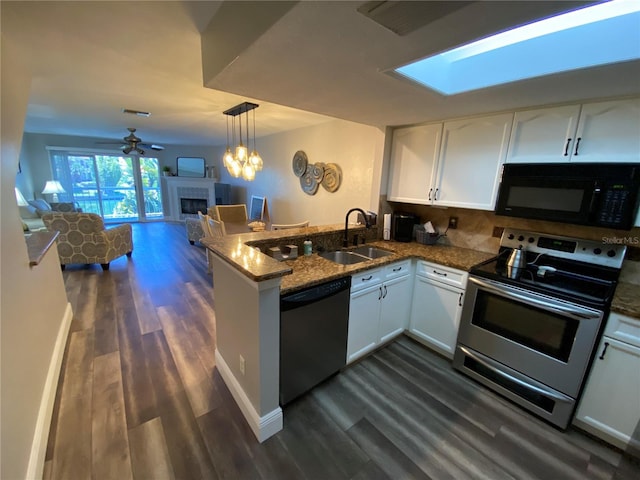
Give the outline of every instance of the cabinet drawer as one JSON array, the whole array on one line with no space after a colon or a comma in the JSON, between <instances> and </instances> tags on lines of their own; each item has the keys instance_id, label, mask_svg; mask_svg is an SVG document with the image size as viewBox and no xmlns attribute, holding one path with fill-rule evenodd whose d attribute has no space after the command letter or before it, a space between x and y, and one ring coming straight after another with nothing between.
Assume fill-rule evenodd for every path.
<instances>
[{"instance_id":1,"label":"cabinet drawer","mask_svg":"<svg viewBox=\"0 0 640 480\"><path fill-rule=\"evenodd\" d=\"M635 318L619 314L615 312L611 312L608 319L604 334L605 335L624 342L640 347L640 319Z\"/></svg>"},{"instance_id":2,"label":"cabinet drawer","mask_svg":"<svg viewBox=\"0 0 640 480\"><path fill-rule=\"evenodd\" d=\"M418 261L416 273L418 275L438 281L447 284L465 289L468 273L460 270L459 270L424 261Z\"/></svg>"},{"instance_id":3,"label":"cabinet drawer","mask_svg":"<svg viewBox=\"0 0 640 480\"><path fill-rule=\"evenodd\" d=\"M352 275L351 291L352 293L368 287L382 282L383 276L383 268L377 268L375 269L367 270L354 275Z\"/></svg>"},{"instance_id":4,"label":"cabinet drawer","mask_svg":"<svg viewBox=\"0 0 640 480\"><path fill-rule=\"evenodd\" d=\"M385 280L387 280L398 277L408 275L411 273L411 260L406 260L391 264L386 266L384 270L384 276Z\"/></svg>"}]
</instances>

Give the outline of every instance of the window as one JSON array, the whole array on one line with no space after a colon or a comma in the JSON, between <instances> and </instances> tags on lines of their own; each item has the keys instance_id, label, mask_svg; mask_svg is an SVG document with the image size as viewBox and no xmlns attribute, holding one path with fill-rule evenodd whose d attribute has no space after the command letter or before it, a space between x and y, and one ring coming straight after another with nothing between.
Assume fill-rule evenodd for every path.
<instances>
[{"instance_id":1,"label":"window","mask_svg":"<svg viewBox=\"0 0 640 480\"><path fill-rule=\"evenodd\" d=\"M614 0L570 12L509 30L397 68L394 72L446 95L450 95L541 76L596 66L640 59L640 2L636 0Z\"/></svg>"},{"instance_id":2,"label":"window","mask_svg":"<svg viewBox=\"0 0 640 480\"><path fill-rule=\"evenodd\" d=\"M157 158L131 156L84 151L68 151L49 149L51 164L54 178L62 184L67 193L59 195L60 201L75 202L83 211L99 214L106 221L126 221L163 218L159 163Z\"/></svg>"}]
</instances>

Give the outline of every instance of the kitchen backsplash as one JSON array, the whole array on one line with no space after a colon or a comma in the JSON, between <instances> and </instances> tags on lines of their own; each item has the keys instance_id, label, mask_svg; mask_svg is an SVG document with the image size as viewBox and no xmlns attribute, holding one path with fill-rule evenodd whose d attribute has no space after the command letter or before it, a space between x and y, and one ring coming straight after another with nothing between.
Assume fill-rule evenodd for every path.
<instances>
[{"instance_id":1,"label":"kitchen backsplash","mask_svg":"<svg viewBox=\"0 0 640 480\"><path fill-rule=\"evenodd\" d=\"M458 228L448 230L438 243L494 253L498 251L501 232L504 227L522 228L526 230L602 241L604 245L616 242L628 245L626 258L621 275L621 280L640 285L640 228L634 228L629 231L623 231L558 223L499 216L489 211L454 208L447 208L387 202L385 197L381 197L379 219L383 214L401 211L419 215L421 222L431 221L434 227L442 234L446 229L449 217L458 217Z\"/></svg>"}]
</instances>

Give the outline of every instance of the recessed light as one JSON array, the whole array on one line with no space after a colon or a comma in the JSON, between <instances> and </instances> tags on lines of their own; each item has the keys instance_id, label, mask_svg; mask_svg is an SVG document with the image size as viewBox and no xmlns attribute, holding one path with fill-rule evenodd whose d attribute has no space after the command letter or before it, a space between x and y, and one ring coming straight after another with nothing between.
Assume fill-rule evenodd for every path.
<instances>
[{"instance_id":1,"label":"recessed light","mask_svg":"<svg viewBox=\"0 0 640 480\"><path fill-rule=\"evenodd\" d=\"M640 59L640 3L636 0L613 0L545 19L494 35L397 68L394 72L445 95L452 95L522 80L591 67Z\"/></svg>"},{"instance_id":2,"label":"recessed light","mask_svg":"<svg viewBox=\"0 0 640 480\"><path fill-rule=\"evenodd\" d=\"M122 112L127 114L131 114L143 117L148 117L150 116L150 112L138 111L139 110L127 109L123 108L122 111Z\"/></svg>"}]
</instances>

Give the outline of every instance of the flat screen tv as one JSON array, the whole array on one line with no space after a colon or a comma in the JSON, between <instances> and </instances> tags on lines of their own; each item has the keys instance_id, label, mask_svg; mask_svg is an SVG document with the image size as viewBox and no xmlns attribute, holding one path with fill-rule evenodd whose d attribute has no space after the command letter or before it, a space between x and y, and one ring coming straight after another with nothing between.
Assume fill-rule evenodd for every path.
<instances>
[{"instance_id":1,"label":"flat screen tv","mask_svg":"<svg viewBox=\"0 0 640 480\"><path fill-rule=\"evenodd\" d=\"M196 157L177 157L177 176L184 177L193 177L204 178L206 175L206 166L204 158Z\"/></svg>"}]
</instances>

